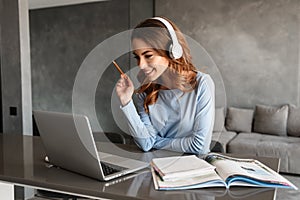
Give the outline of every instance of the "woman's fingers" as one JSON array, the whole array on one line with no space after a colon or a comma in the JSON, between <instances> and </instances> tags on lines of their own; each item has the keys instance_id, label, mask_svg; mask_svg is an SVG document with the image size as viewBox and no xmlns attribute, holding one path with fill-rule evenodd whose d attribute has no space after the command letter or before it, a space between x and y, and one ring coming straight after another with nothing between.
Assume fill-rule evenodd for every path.
<instances>
[{"instance_id":1,"label":"woman's fingers","mask_svg":"<svg viewBox=\"0 0 300 200\"><path fill-rule=\"evenodd\" d=\"M131 86L129 87L133 86L133 84L129 77L127 75L123 74L122 73L120 80L119 79L120 83L124 84L124 86Z\"/></svg>"},{"instance_id":2,"label":"woman's fingers","mask_svg":"<svg viewBox=\"0 0 300 200\"><path fill-rule=\"evenodd\" d=\"M132 82L129 77L125 75L121 75L121 77L118 81L116 85L116 91L118 96L120 100L122 105L126 105L132 98L133 93L134 91L134 87Z\"/></svg>"}]
</instances>

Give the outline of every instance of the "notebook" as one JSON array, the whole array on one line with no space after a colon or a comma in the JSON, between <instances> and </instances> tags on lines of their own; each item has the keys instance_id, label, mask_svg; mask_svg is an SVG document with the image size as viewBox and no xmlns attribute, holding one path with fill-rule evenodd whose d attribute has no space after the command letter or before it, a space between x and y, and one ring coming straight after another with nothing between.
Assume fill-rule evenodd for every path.
<instances>
[{"instance_id":1,"label":"notebook","mask_svg":"<svg viewBox=\"0 0 300 200\"><path fill-rule=\"evenodd\" d=\"M111 154L97 151L96 143L95 143L92 131L88 118L84 115L45 111L33 111L34 116L48 160L51 164L59 167L68 170L103 181L107 181L142 169L150 165L148 163Z\"/></svg>"}]
</instances>

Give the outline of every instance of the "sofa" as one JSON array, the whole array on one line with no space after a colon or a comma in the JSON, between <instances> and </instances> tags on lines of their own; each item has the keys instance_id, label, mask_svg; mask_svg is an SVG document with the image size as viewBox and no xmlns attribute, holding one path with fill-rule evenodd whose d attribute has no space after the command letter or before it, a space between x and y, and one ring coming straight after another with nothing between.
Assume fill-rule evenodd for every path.
<instances>
[{"instance_id":1,"label":"sofa","mask_svg":"<svg viewBox=\"0 0 300 200\"><path fill-rule=\"evenodd\" d=\"M276 157L280 158L280 165L279 170L280 172L300 174L300 109L293 105L270 106L268 105L256 105L253 109L232 107L225 108L216 108L215 117L215 122L213 131L212 140L220 143L226 153L250 155L269 157Z\"/></svg>"}]
</instances>

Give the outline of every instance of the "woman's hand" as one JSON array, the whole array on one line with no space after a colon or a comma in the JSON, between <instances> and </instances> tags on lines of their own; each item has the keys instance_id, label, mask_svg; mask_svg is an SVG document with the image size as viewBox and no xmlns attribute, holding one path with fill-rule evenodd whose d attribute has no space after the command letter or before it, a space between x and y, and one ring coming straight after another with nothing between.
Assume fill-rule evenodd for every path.
<instances>
[{"instance_id":1,"label":"woman's hand","mask_svg":"<svg viewBox=\"0 0 300 200\"><path fill-rule=\"evenodd\" d=\"M134 86L132 82L128 76L124 74L123 74L119 80L116 85L116 92L119 98L122 105L123 106L127 105L131 100L134 92Z\"/></svg>"}]
</instances>

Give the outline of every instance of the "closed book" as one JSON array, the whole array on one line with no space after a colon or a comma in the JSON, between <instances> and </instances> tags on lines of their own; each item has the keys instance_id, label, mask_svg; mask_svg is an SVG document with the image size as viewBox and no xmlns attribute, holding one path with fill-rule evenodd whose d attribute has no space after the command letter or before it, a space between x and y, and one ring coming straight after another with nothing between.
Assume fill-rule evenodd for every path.
<instances>
[{"instance_id":1,"label":"closed book","mask_svg":"<svg viewBox=\"0 0 300 200\"><path fill-rule=\"evenodd\" d=\"M215 167L202 159L201 159L194 155L189 155L191 156L177 156L160 158L156 158L152 160L151 165L158 174L161 179L165 181L170 180L184 179L190 177L208 174L214 171Z\"/></svg>"}]
</instances>

